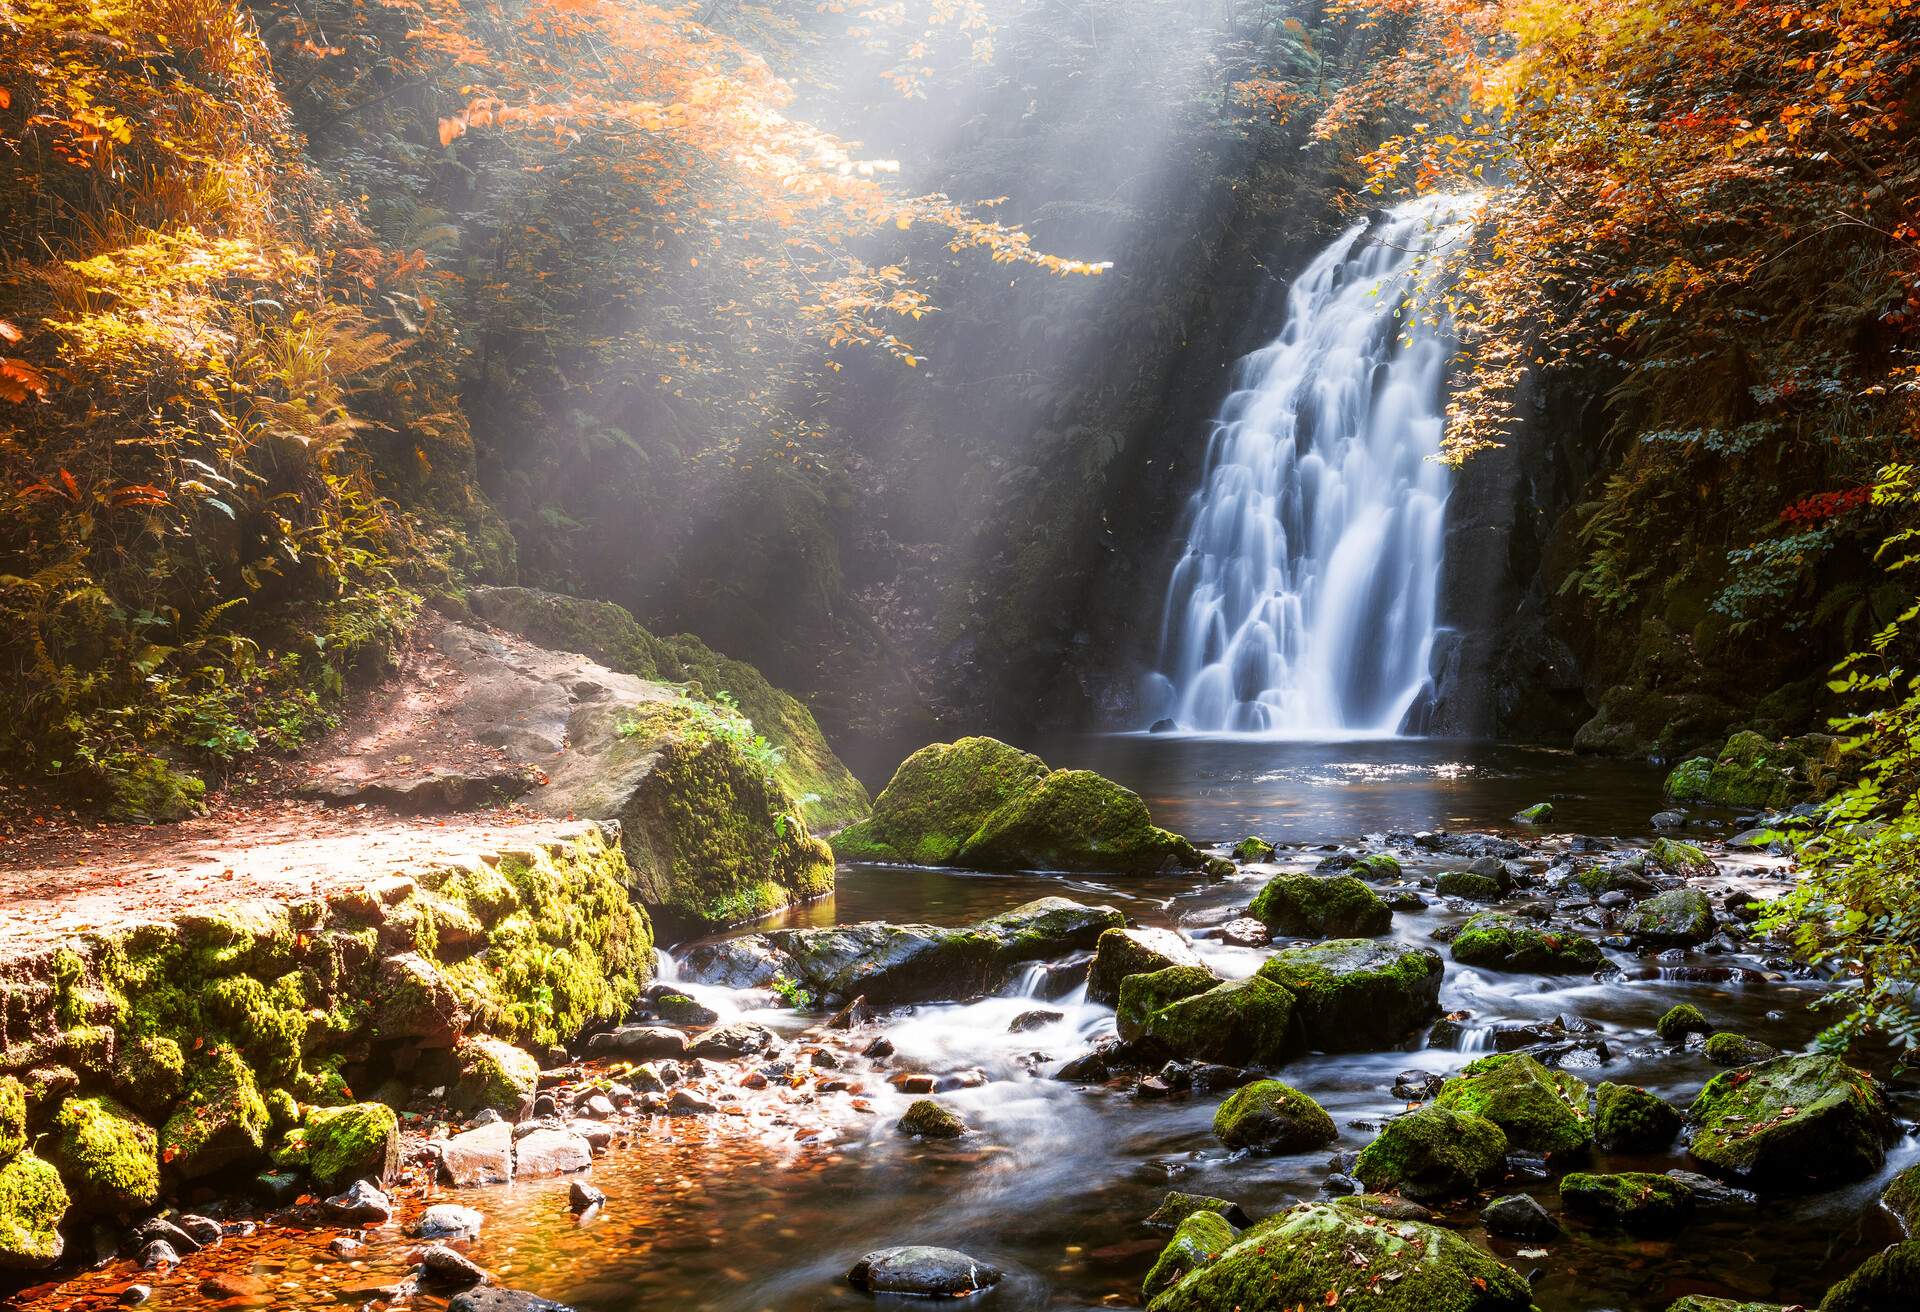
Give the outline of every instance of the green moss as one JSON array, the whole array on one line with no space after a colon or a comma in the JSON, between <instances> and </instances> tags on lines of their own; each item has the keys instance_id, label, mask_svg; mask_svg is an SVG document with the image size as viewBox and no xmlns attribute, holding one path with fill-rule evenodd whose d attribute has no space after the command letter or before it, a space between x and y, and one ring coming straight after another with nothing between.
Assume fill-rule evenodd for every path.
<instances>
[{"instance_id":1,"label":"green moss","mask_svg":"<svg viewBox=\"0 0 1920 1312\"><path fill-rule=\"evenodd\" d=\"M1672 1007L1656 1022L1655 1031L1659 1037L1671 1043L1682 1043L1691 1033L1708 1034L1713 1033L1713 1026L1699 1009L1692 1004L1682 1003Z\"/></svg>"},{"instance_id":2,"label":"green moss","mask_svg":"<svg viewBox=\"0 0 1920 1312\"><path fill-rule=\"evenodd\" d=\"M1602 1082L1596 1091L1595 1137L1600 1147L1611 1152L1637 1152L1658 1151L1672 1143L1682 1123L1681 1113L1652 1093L1637 1086Z\"/></svg>"},{"instance_id":3,"label":"green moss","mask_svg":"<svg viewBox=\"0 0 1920 1312\"><path fill-rule=\"evenodd\" d=\"M1689 1151L1716 1172L1763 1185L1791 1185L1815 1180L1860 1178L1879 1169L1894 1126L1883 1092L1870 1076L1827 1053L1780 1057L1756 1066L1723 1072L1707 1083L1688 1110L1687 1119L1695 1127Z\"/></svg>"},{"instance_id":4,"label":"green moss","mask_svg":"<svg viewBox=\"0 0 1920 1312\"><path fill-rule=\"evenodd\" d=\"M1231 1094L1217 1110L1212 1127L1215 1137L1230 1148L1289 1153L1332 1143L1339 1135L1329 1115L1310 1097L1275 1079L1252 1082Z\"/></svg>"},{"instance_id":5,"label":"green moss","mask_svg":"<svg viewBox=\"0 0 1920 1312\"><path fill-rule=\"evenodd\" d=\"M185 1179L194 1179L252 1160L262 1152L270 1119L251 1070L238 1053L228 1046L200 1055L189 1073L180 1106L167 1120L160 1135L161 1160Z\"/></svg>"},{"instance_id":6,"label":"green moss","mask_svg":"<svg viewBox=\"0 0 1920 1312\"><path fill-rule=\"evenodd\" d=\"M150 1206L157 1200L160 1182L157 1138L154 1131L126 1108L107 1097L67 1099L54 1120L51 1156L76 1204L94 1211L122 1215Z\"/></svg>"},{"instance_id":7,"label":"green moss","mask_svg":"<svg viewBox=\"0 0 1920 1312\"><path fill-rule=\"evenodd\" d=\"M272 1088L263 1093L263 1101L268 1109L271 1126L274 1130L283 1132L297 1124L301 1118L299 1105L292 1093L282 1088Z\"/></svg>"},{"instance_id":8,"label":"green moss","mask_svg":"<svg viewBox=\"0 0 1920 1312\"><path fill-rule=\"evenodd\" d=\"M1242 863L1251 863L1267 861L1275 855L1276 850L1273 845L1256 836L1248 836L1236 843L1231 850L1234 859Z\"/></svg>"},{"instance_id":9,"label":"green moss","mask_svg":"<svg viewBox=\"0 0 1920 1312\"><path fill-rule=\"evenodd\" d=\"M1192 955L1173 931L1115 928L1101 934L1096 944L1095 955L1088 972L1088 1001L1112 1004L1118 999L1121 982L1128 976L1158 971L1179 964L1193 964Z\"/></svg>"},{"instance_id":10,"label":"green moss","mask_svg":"<svg viewBox=\"0 0 1920 1312\"><path fill-rule=\"evenodd\" d=\"M1391 927L1392 913L1383 900L1361 880L1351 875L1318 876L1309 874L1286 873L1269 880L1252 901L1248 914L1282 934L1347 938L1386 933Z\"/></svg>"},{"instance_id":11,"label":"green moss","mask_svg":"<svg viewBox=\"0 0 1920 1312\"><path fill-rule=\"evenodd\" d=\"M903 1134L925 1138L943 1139L960 1137L968 1131L965 1122L953 1109L935 1100L923 1098L913 1102L895 1127Z\"/></svg>"},{"instance_id":12,"label":"green moss","mask_svg":"<svg viewBox=\"0 0 1920 1312\"><path fill-rule=\"evenodd\" d=\"M1257 974L1295 996L1294 1020L1307 1046L1324 1051L1351 1051L1390 1046L1438 1015L1438 996L1445 965L1433 951L1349 938L1288 949L1271 956Z\"/></svg>"},{"instance_id":13,"label":"green moss","mask_svg":"<svg viewBox=\"0 0 1920 1312\"><path fill-rule=\"evenodd\" d=\"M1122 1039L1131 1039L1145 1032L1153 1016L1177 1000L1204 993L1221 983L1211 972L1201 967L1176 965L1158 970L1129 975L1122 979L1116 1006L1116 1027Z\"/></svg>"},{"instance_id":14,"label":"green moss","mask_svg":"<svg viewBox=\"0 0 1920 1312\"><path fill-rule=\"evenodd\" d=\"M1889 1247L1867 1259L1853 1272L1831 1287L1819 1305L1819 1312L1893 1312L1912 1308L1920 1294L1920 1240L1910 1239Z\"/></svg>"},{"instance_id":15,"label":"green moss","mask_svg":"<svg viewBox=\"0 0 1920 1312\"><path fill-rule=\"evenodd\" d=\"M1359 1154L1353 1173L1373 1192L1397 1191L1416 1199L1444 1198L1466 1193L1499 1179L1503 1173L1508 1140L1498 1125L1468 1112L1431 1105L1389 1120L1375 1139Z\"/></svg>"},{"instance_id":16,"label":"green moss","mask_svg":"<svg viewBox=\"0 0 1920 1312\"><path fill-rule=\"evenodd\" d=\"M1606 956L1596 943L1572 931L1547 931L1513 917L1485 911L1470 917L1451 942L1452 957L1462 964L1507 971L1558 974L1590 973L1606 967Z\"/></svg>"},{"instance_id":17,"label":"green moss","mask_svg":"<svg viewBox=\"0 0 1920 1312\"><path fill-rule=\"evenodd\" d=\"M933 865L951 864L965 844L995 811L1040 781L1049 769L1038 757L988 737L967 737L950 744L934 744L916 751L901 764L874 803L872 817L833 836L835 855L848 860L901 861Z\"/></svg>"},{"instance_id":18,"label":"green moss","mask_svg":"<svg viewBox=\"0 0 1920 1312\"><path fill-rule=\"evenodd\" d=\"M1299 1307L1327 1307L1331 1290L1338 1304L1378 1312L1528 1312L1532 1302L1528 1285L1518 1274L1447 1230L1414 1221L1383 1225L1366 1213L1321 1202L1298 1205L1243 1232L1228 1249L1160 1293L1149 1305L1149 1312L1288 1312Z\"/></svg>"},{"instance_id":19,"label":"green moss","mask_svg":"<svg viewBox=\"0 0 1920 1312\"><path fill-rule=\"evenodd\" d=\"M1205 1211L1220 1214L1223 1218L1240 1217L1240 1222L1229 1221L1229 1225L1245 1222L1238 1204L1230 1200L1212 1196L1170 1191L1159 1206L1144 1221L1146 1225L1163 1228L1176 1228L1180 1222L1196 1212Z\"/></svg>"},{"instance_id":20,"label":"green moss","mask_svg":"<svg viewBox=\"0 0 1920 1312\"><path fill-rule=\"evenodd\" d=\"M1466 871L1451 871L1440 874L1436 882L1436 891L1444 896L1458 897L1466 900L1484 902L1498 901L1503 895L1499 882L1492 878Z\"/></svg>"},{"instance_id":21,"label":"green moss","mask_svg":"<svg viewBox=\"0 0 1920 1312\"><path fill-rule=\"evenodd\" d=\"M1716 873L1717 867L1700 847L1665 837L1655 838L1647 854L1647 864L1675 875L1697 877L1707 877Z\"/></svg>"},{"instance_id":22,"label":"green moss","mask_svg":"<svg viewBox=\"0 0 1920 1312\"><path fill-rule=\"evenodd\" d=\"M9 1161L26 1147L27 1098L25 1088L19 1080L11 1075L0 1075L0 1165Z\"/></svg>"},{"instance_id":23,"label":"green moss","mask_svg":"<svg viewBox=\"0 0 1920 1312\"><path fill-rule=\"evenodd\" d=\"M1363 857L1349 869L1349 873L1361 878L1378 880L1397 879L1402 876L1402 868L1397 858L1393 854L1386 852L1379 852Z\"/></svg>"},{"instance_id":24,"label":"green moss","mask_svg":"<svg viewBox=\"0 0 1920 1312\"><path fill-rule=\"evenodd\" d=\"M512 1115L537 1091L539 1070L537 1061L529 1054L505 1042L484 1036L475 1036L463 1040L454 1052L459 1071L448 1100L457 1110L474 1111L489 1108Z\"/></svg>"},{"instance_id":25,"label":"green moss","mask_svg":"<svg viewBox=\"0 0 1920 1312\"><path fill-rule=\"evenodd\" d=\"M1054 770L995 810L967 840L953 860L961 866L980 869L1039 869L1148 874L1168 868L1197 868L1203 861L1189 841L1152 824L1145 803L1136 793L1087 770Z\"/></svg>"},{"instance_id":26,"label":"green moss","mask_svg":"<svg viewBox=\"0 0 1920 1312\"><path fill-rule=\"evenodd\" d=\"M1781 1304L1750 1302L1698 1295L1687 1295L1667 1305L1666 1312L1788 1312Z\"/></svg>"},{"instance_id":27,"label":"green moss","mask_svg":"<svg viewBox=\"0 0 1920 1312\"><path fill-rule=\"evenodd\" d=\"M1591 1144L1594 1130L1587 1114L1587 1085L1572 1074L1550 1070L1528 1055L1516 1053L1485 1057L1464 1067L1460 1075L1448 1080L1435 1100L1436 1106L1478 1115L1500 1126L1513 1147L1549 1154L1577 1152Z\"/></svg>"},{"instance_id":28,"label":"green moss","mask_svg":"<svg viewBox=\"0 0 1920 1312\"><path fill-rule=\"evenodd\" d=\"M155 756L127 754L117 759L105 776L108 813L113 819L144 823L164 823L180 821L203 813L206 785L200 778L175 769Z\"/></svg>"},{"instance_id":29,"label":"green moss","mask_svg":"<svg viewBox=\"0 0 1920 1312\"><path fill-rule=\"evenodd\" d=\"M1707 798L1714 763L1708 758L1695 757L1683 761L1672 770L1667 777L1664 787L1667 797L1677 801L1701 801Z\"/></svg>"},{"instance_id":30,"label":"green moss","mask_svg":"<svg viewBox=\"0 0 1920 1312\"><path fill-rule=\"evenodd\" d=\"M1524 808L1513 817L1517 823L1542 824L1551 820L1554 808L1550 802L1540 802Z\"/></svg>"},{"instance_id":31,"label":"green moss","mask_svg":"<svg viewBox=\"0 0 1920 1312\"><path fill-rule=\"evenodd\" d=\"M55 1167L29 1152L21 1152L0 1169L0 1268L41 1269L59 1260L65 1248L58 1228L69 1207L69 1198Z\"/></svg>"},{"instance_id":32,"label":"green moss","mask_svg":"<svg viewBox=\"0 0 1920 1312\"><path fill-rule=\"evenodd\" d=\"M399 1172L399 1132L397 1119L391 1108L376 1102L313 1110L306 1119L307 1164L316 1187L333 1193L363 1178L381 1185Z\"/></svg>"},{"instance_id":33,"label":"green moss","mask_svg":"<svg viewBox=\"0 0 1920 1312\"><path fill-rule=\"evenodd\" d=\"M1734 1033L1722 1031L1709 1035L1704 1048L1704 1054L1709 1061L1718 1066L1729 1067L1747 1066L1771 1060L1781 1055L1779 1050L1763 1042Z\"/></svg>"},{"instance_id":34,"label":"green moss","mask_svg":"<svg viewBox=\"0 0 1920 1312\"><path fill-rule=\"evenodd\" d=\"M1178 1056L1244 1067L1278 1066L1286 1056L1294 1001L1290 992L1258 976L1219 984L1205 992L1178 1000L1151 1015L1145 1030Z\"/></svg>"},{"instance_id":35,"label":"green moss","mask_svg":"<svg viewBox=\"0 0 1920 1312\"><path fill-rule=\"evenodd\" d=\"M1666 1175L1636 1172L1614 1174L1571 1173L1563 1178L1560 1185L1561 1200L1569 1211L1643 1232L1668 1231L1682 1224L1692 1209L1692 1190Z\"/></svg>"},{"instance_id":36,"label":"green moss","mask_svg":"<svg viewBox=\"0 0 1920 1312\"><path fill-rule=\"evenodd\" d=\"M1907 1167L1895 1175L1880 1195L1880 1203L1897 1217L1908 1235L1920 1234L1920 1163Z\"/></svg>"},{"instance_id":37,"label":"green moss","mask_svg":"<svg viewBox=\"0 0 1920 1312\"><path fill-rule=\"evenodd\" d=\"M1191 1273L1214 1261L1234 1242L1236 1231L1215 1211L1203 1210L1192 1213L1180 1222L1173 1237L1161 1252L1143 1282L1142 1292L1144 1299L1150 1300Z\"/></svg>"},{"instance_id":38,"label":"green moss","mask_svg":"<svg viewBox=\"0 0 1920 1312\"><path fill-rule=\"evenodd\" d=\"M1704 893L1695 888L1680 888L1662 892L1637 904L1624 919L1622 926L1626 932L1646 942L1658 944L1689 945L1700 943L1711 937L1714 931L1714 917L1711 905Z\"/></svg>"}]
</instances>

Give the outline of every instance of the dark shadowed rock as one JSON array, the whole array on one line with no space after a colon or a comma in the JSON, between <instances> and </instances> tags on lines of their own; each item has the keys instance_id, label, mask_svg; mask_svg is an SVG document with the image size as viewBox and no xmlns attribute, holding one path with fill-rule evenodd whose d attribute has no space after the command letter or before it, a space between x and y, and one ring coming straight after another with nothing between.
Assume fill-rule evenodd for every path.
<instances>
[{"instance_id":1,"label":"dark shadowed rock","mask_svg":"<svg viewBox=\"0 0 1920 1312\"><path fill-rule=\"evenodd\" d=\"M997 1285L1003 1274L996 1268L957 1250L936 1247L906 1246L872 1251L861 1258L848 1273L848 1279L855 1287L875 1294L896 1294L926 1297L958 1297Z\"/></svg>"}]
</instances>

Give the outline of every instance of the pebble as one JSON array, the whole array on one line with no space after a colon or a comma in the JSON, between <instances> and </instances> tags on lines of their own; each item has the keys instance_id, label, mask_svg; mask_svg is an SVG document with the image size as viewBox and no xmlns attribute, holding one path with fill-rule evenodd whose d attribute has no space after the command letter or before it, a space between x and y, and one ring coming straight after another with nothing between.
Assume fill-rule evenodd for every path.
<instances>
[{"instance_id":1,"label":"pebble","mask_svg":"<svg viewBox=\"0 0 1920 1312\"><path fill-rule=\"evenodd\" d=\"M162 1239L156 1239L147 1243L141 1251L139 1257L139 1267L144 1270L154 1270L174 1267L180 1264L180 1255L173 1245Z\"/></svg>"},{"instance_id":2,"label":"pebble","mask_svg":"<svg viewBox=\"0 0 1920 1312\"><path fill-rule=\"evenodd\" d=\"M142 1284L132 1284L122 1291L118 1300L122 1305L135 1306L145 1303L153 1296L153 1287Z\"/></svg>"}]
</instances>

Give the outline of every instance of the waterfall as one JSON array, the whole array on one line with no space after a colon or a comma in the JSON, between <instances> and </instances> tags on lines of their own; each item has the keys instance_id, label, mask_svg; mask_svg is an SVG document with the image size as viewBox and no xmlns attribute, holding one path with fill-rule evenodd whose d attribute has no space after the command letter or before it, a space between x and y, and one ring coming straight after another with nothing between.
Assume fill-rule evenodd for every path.
<instances>
[{"instance_id":1,"label":"waterfall","mask_svg":"<svg viewBox=\"0 0 1920 1312\"><path fill-rule=\"evenodd\" d=\"M1148 678L1142 701L1148 724L1170 717L1180 730L1305 736L1395 734L1428 685L1449 470L1433 460L1443 431L1444 374L1450 346L1426 293L1441 269L1436 252L1465 238L1468 204L1459 197L1430 197L1400 205L1381 220L1354 225L1313 261L1290 290L1280 337L1239 363L1233 389L1213 422L1201 484L1187 507L1185 550L1171 572L1162 617L1159 670Z\"/></svg>"}]
</instances>

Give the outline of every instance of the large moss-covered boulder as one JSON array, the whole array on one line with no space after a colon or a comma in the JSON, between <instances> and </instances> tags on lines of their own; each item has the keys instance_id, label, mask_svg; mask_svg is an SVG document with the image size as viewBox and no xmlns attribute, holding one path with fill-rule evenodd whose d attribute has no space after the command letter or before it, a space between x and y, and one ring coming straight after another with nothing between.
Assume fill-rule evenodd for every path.
<instances>
[{"instance_id":1,"label":"large moss-covered boulder","mask_svg":"<svg viewBox=\"0 0 1920 1312\"><path fill-rule=\"evenodd\" d=\"M1511 1053L1486 1057L1465 1066L1460 1075L1448 1080L1435 1100L1435 1106L1478 1115L1500 1126L1512 1147L1548 1154L1575 1152L1592 1144L1593 1128L1587 1112L1588 1088L1577 1076L1547 1068L1527 1054Z\"/></svg>"},{"instance_id":2,"label":"large moss-covered boulder","mask_svg":"<svg viewBox=\"0 0 1920 1312\"><path fill-rule=\"evenodd\" d=\"M1171 966L1162 970L1127 976L1121 983L1116 1006L1116 1028L1122 1040L1131 1040L1146 1032L1149 1023L1155 1014L1179 1000L1209 991L1222 982L1208 970L1200 966Z\"/></svg>"},{"instance_id":3,"label":"large moss-covered boulder","mask_svg":"<svg viewBox=\"0 0 1920 1312\"><path fill-rule=\"evenodd\" d=\"M1920 1304L1920 1240L1910 1239L1889 1247L1867 1259L1853 1272L1831 1287L1819 1305L1819 1312L1908 1312Z\"/></svg>"},{"instance_id":4,"label":"large moss-covered boulder","mask_svg":"<svg viewBox=\"0 0 1920 1312\"><path fill-rule=\"evenodd\" d=\"M456 1110L468 1112L490 1109L513 1115L537 1092L539 1067L535 1058L516 1046L486 1035L474 1035L462 1040L455 1049L456 1076L449 1090L448 1102Z\"/></svg>"},{"instance_id":5,"label":"large moss-covered boulder","mask_svg":"<svg viewBox=\"0 0 1920 1312\"><path fill-rule=\"evenodd\" d=\"M1545 929L1533 923L1500 913L1484 912L1470 917L1451 941L1453 959L1462 964L1503 971L1548 974L1586 974L1605 968L1608 961L1598 944L1573 931Z\"/></svg>"},{"instance_id":6,"label":"large moss-covered boulder","mask_svg":"<svg viewBox=\"0 0 1920 1312\"><path fill-rule=\"evenodd\" d=\"M1532 1301L1528 1284L1519 1274L1447 1230L1415 1221L1385 1224L1364 1212L1326 1203L1305 1203L1270 1218L1249 1229L1214 1260L1195 1269L1149 1302L1149 1312L1293 1312L1296 1308L1337 1306L1373 1312L1529 1312Z\"/></svg>"},{"instance_id":7,"label":"large moss-covered boulder","mask_svg":"<svg viewBox=\"0 0 1920 1312\"><path fill-rule=\"evenodd\" d=\"M1601 1148L1610 1152L1648 1152L1662 1150L1673 1141L1682 1123L1682 1113L1654 1094L1637 1086L1603 1082L1596 1091L1595 1138Z\"/></svg>"},{"instance_id":8,"label":"large moss-covered boulder","mask_svg":"<svg viewBox=\"0 0 1920 1312\"><path fill-rule=\"evenodd\" d=\"M66 1099L55 1117L47 1150L76 1205L92 1212L122 1215L153 1205L161 1183L156 1132L121 1104L106 1096Z\"/></svg>"},{"instance_id":9,"label":"large moss-covered boulder","mask_svg":"<svg viewBox=\"0 0 1920 1312\"><path fill-rule=\"evenodd\" d=\"M1087 995L1089 1001L1110 1004L1118 1000L1122 981L1128 976L1159 971L1174 966L1198 967L1200 960L1185 940L1172 930L1149 928L1113 928L1100 935L1088 976Z\"/></svg>"},{"instance_id":10,"label":"large moss-covered boulder","mask_svg":"<svg viewBox=\"0 0 1920 1312\"><path fill-rule=\"evenodd\" d=\"M1277 1080L1258 1080L1234 1091L1217 1110L1213 1123L1213 1134L1228 1147L1274 1153L1294 1153L1333 1142L1339 1134L1329 1115L1310 1097Z\"/></svg>"},{"instance_id":11,"label":"large moss-covered boulder","mask_svg":"<svg viewBox=\"0 0 1920 1312\"><path fill-rule=\"evenodd\" d=\"M1435 951L1351 938L1287 949L1267 959L1258 975L1290 991L1295 997L1294 1016L1306 1046L1323 1051L1359 1051L1391 1046L1440 1014L1437 1001L1445 966Z\"/></svg>"},{"instance_id":12,"label":"large moss-covered boulder","mask_svg":"<svg viewBox=\"0 0 1920 1312\"><path fill-rule=\"evenodd\" d=\"M1708 1081L1687 1112L1693 1130L1689 1153L1713 1173L1752 1184L1782 1186L1865 1177L1880 1168L1894 1128L1885 1095L1874 1078L1828 1053L1780 1057L1758 1065L1725 1072Z\"/></svg>"},{"instance_id":13,"label":"large moss-covered boulder","mask_svg":"<svg viewBox=\"0 0 1920 1312\"><path fill-rule=\"evenodd\" d=\"M1664 1232L1679 1227L1691 1213L1693 1204L1692 1189L1684 1183L1662 1174L1631 1172L1615 1174L1573 1173L1563 1177L1559 1188L1562 1201L1568 1211L1644 1233Z\"/></svg>"},{"instance_id":14,"label":"large moss-covered boulder","mask_svg":"<svg viewBox=\"0 0 1920 1312\"><path fill-rule=\"evenodd\" d=\"M1815 734L1774 742L1750 730L1734 733L1714 757L1694 757L1681 762L1667 777L1666 794L1675 800L1745 807L1782 807L1824 795L1832 786L1840 756L1840 740L1828 735Z\"/></svg>"},{"instance_id":15,"label":"large moss-covered boulder","mask_svg":"<svg viewBox=\"0 0 1920 1312\"><path fill-rule=\"evenodd\" d=\"M1438 1199L1461 1195L1497 1181L1505 1172L1506 1134L1494 1123L1471 1113L1430 1105L1389 1120L1378 1135L1359 1155L1353 1173L1373 1192L1397 1191L1414 1199Z\"/></svg>"},{"instance_id":16,"label":"large moss-covered boulder","mask_svg":"<svg viewBox=\"0 0 1920 1312\"><path fill-rule=\"evenodd\" d=\"M1253 900L1248 914L1283 935L1347 938L1383 934L1390 930L1392 913L1384 901L1369 886L1353 876L1344 874L1327 876L1299 873L1282 873L1267 882Z\"/></svg>"},{"instance_id":17,"label":"large moss-covered boulder","mask_svg":"<svg viewBox=\"0 0 1920 1312\"><path fill-rule=\"evenodd\" d=\"M59 1226L69 1207L69 1197L54 1166L29 1152L21 1151L0 1168L0 1270L39 1270L57 1263L65 1250Z\"/></svg>"},{"instance_id":18,"label":"large moss-covered boulder","mask_svg":"<svg viewBox=\"0 0 1920 1312\"><path fill-rule=\"evenodd\" d=\"M307 1115L305 1139L309 1172L316 1187L328 1193L338 1192L361 1178L380 1185L397 1175L400 1167L400 1140L398 1122L393 1110L382 1103L370 1102L331 1108L316 1108Z\"/></svg>"},{"instance_id":19,"label":"large moss-covered boulder","mask_svg":"<svg viewBox=\"0 0 1920 1312\"><path fill-rule=\"evenodd\" d=\"M1149 1301L1191 1273L1213 1262L1235 1241L1236 1232L1217 1211L1203 1210L1191 1213L1179 1223L1172 1238L1159 1255L1143 1283L1142 1294Z\"/></svg>"},{"instance_id":20,"label":"large moss-covered boulder","mask_svg":"<svg viewBox=\"0 0 1920 1312\"><path fill-rule=\"evenodd\" d=\"M1144 1033L1164 1044L1175 1056L1242 1067L1270 1067L1279 1065L1287 1055L1294 1000L1290 992L1258 976L1231 981L1174 1002L1154 1013L1147 1021Z\"/></svg>"},{"instance_id":21,"label":"large moss-covered boulder","mask_svg":"<svg viewBox=\"0 0 1920 1312\"><path fill-rule=\"evenodd\" d=\"M190 1072L180 1104L160 1132L161 1161L183 1178L191 1180L260 1158L271 1119L250 1067L230 1046L202 1058Z\"/></svg>"},{"instance_id":22,"label":"large moss-covered boulder","mask_svg":"<svg viewBox=\"0 0 1920 1312\"><path fill-rule=\"evenodd\" d=\"M584 653L616 671L667 684L691 685L690 691L709 699L724 693L782 755L772 770L775 780L796 799L811 795L815 800L803 804L805 818L815 829L837 828L863 817L870 810L866 790L831 750L811 711L800 700L774 687L751 665L717 654L692 634L660 639L640 625L629 611L615 604L523 588L478 588L466 594L474 611L488 622L552 649Z\"/></svg>"},{"instance_id":23,"label":"large moss-covered boulder","mask_svg":"<svg viewBox=\"0 0 1920 1312\"><path fill-rule=\"evenodd\" d=\"M835 854L843 860L897 861L929 865L951 865L969 839L995 811L1039 782L1050 771L1041 758L989 737L971 737L919 749L903 762L874 802L870 817L832 836Z\"/></svg>"},{"instance_id":24,"label":"large moss-covered boulder","mask_svg":"<svg viewBox=\"0 0 1920 1312\"><path fill-rule=\"evenodd\" d=\"M1682 888L1660 893L1636 905L1622 921L1622 929L1642 942L1664 946L1689 946L1704 942L1714 934L1714 917L1711 905L1705 894L1698 889Z\"/></svg>"}]
</instances>

